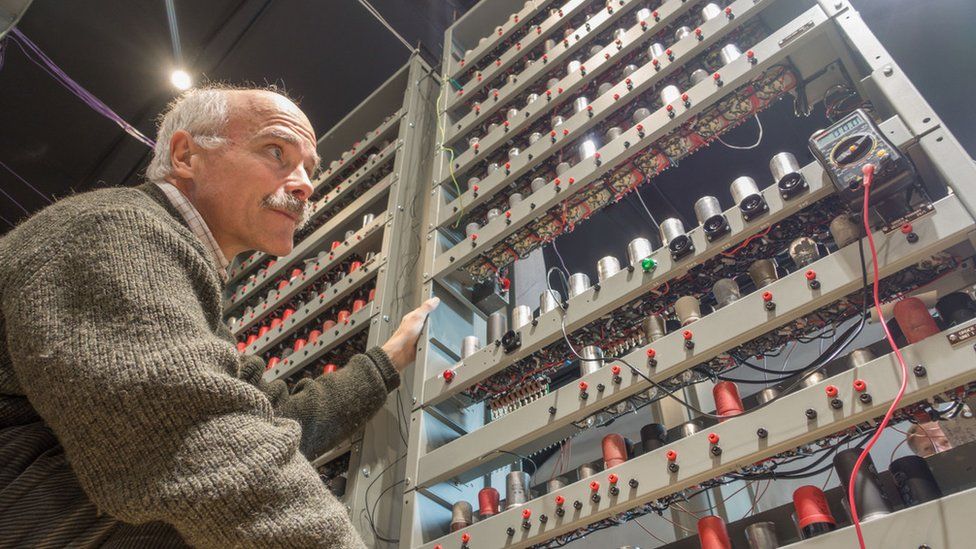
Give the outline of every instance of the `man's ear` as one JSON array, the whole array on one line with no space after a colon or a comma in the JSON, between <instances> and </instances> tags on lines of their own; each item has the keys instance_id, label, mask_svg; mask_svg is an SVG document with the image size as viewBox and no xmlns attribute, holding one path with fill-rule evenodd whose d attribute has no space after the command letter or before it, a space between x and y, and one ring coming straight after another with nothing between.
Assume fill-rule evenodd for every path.
<instances>
[{"instance_id":1,"label":"man's ear","mask_svg":"<svg viewBox=\"0 0 976 549\"><path fill-rule=\"evenodd\" d=\"M170 141L170 156L172 168L172 174L179 179L193 179L194 172L191 160L192 155L196 152L197 145L193 141L192 137L186 130L177 130L173 135Z\"/></svg>"}]
</instances>

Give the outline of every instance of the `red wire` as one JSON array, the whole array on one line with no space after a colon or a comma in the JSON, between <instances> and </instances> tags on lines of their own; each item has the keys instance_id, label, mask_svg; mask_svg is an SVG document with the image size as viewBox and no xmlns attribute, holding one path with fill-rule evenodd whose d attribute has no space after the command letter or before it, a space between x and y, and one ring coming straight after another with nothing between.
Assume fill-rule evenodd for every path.
<instances>
[{"instance_id":1,"label":"red wire","mask_svg":"<svg viewBox=\"0 0 976 549\"><path fill-rule=\"evenodd\" d=\"M898 392L877 429L862 451L854 465L848 484L848 496L851 513L857 536L861 549L866 549L855 501L855 480L858 472L873 446L880 437L898 407L907 387L907 365L887 326L882 312L879 294L879 272L878 257L869 221L869 195L875 167L871 164L866 164L863 169L864 202L862 215L871 254L873 269L873 299L880 322L890 346L898 359L901 369L901 384Z\"/></svg>"}]
</instances>

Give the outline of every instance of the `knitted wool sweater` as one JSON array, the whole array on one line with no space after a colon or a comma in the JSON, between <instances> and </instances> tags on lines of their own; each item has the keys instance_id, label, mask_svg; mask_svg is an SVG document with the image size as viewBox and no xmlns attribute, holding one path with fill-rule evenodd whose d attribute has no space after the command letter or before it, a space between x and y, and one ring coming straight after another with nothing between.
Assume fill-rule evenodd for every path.
<instances>
[{"instance_id":1,"label":"knitted wool sweater","mask_svg":"<svg viewBox=\"0 0 976 549\"><path fill-rule=\"evenodd\" d=\"M315 547L362 547L344 507L329 494L306 458L333 446L360 428L384 403L387 393L399 384L399 377L384 352L376 347L354 358L338 372L299 382L290 394L283 381L262 382L263 360L239 354L221 316L222 282L212 258L158 188L146 184L136 188L115 188L74 195L37 213L0 240L0 547L84 546Z\"/></svg>"}]
</instances>

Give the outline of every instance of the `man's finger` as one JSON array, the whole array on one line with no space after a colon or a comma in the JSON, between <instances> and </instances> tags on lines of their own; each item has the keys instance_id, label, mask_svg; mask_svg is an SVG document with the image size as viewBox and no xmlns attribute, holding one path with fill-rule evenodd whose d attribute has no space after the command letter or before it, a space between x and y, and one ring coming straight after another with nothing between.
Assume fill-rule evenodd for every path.
<instances>
[{"instance_id":1,"label":"man's finger","mask_svg":"<svg viewBox=\"0 0 976 549\"><path fill-rule=\"evenodd\" d=\"M438 297L434 297L427 300L421 305L419 309L425 313L429 313L436 309L440 302L440 300Z\"/></svg>"}]
</instances>

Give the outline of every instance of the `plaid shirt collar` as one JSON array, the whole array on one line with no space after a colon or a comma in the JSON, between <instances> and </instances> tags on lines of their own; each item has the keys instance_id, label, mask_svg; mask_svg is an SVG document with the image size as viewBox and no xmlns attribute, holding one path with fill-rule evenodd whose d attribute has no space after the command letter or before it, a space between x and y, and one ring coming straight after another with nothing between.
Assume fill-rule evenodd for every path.
<instances>
[{"instance_id":1,"label":"plaid shirt collar","mask_svg":"<svg viewBox=\"0 0 976 549\"><path fill-rule=\"evenodd\" d=\"M163 192L185 220L194 234L210 252L218 267L218 272L223 280L227 281L227 269L229 262L219 247L212 233L199 212L178 188L168 182L157 182L156 184Z\"/></svg>"}]
</instances>

